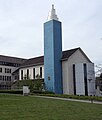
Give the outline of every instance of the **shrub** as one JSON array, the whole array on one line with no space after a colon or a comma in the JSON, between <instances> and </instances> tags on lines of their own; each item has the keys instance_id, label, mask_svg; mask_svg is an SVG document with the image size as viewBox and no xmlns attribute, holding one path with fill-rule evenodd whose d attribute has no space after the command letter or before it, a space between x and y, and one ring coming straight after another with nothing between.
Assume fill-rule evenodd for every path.
<instances>
[{"instance_id":1,"label":"shrub","mask_svg":"<svg viewBox=\"0 0 102 120\"><path fill-rule=\"evenodd\" d=\"M4 93L15 94L23 94L23 91L21 90L0 90L0 93Z\"/></svg>"},{"instance_id":2,"label":"shrub","mask_svg":"<svg viewBox=\"0 0 102 120\"><path fill-rule=\"evenodd\" d=\"M73 95L59 94L52 94L48 93L44 94L43 92L40 94L39 95L43 96L56 97L64 98L75 99L85 100L89 100L92 101L90 100L98 101L102 101L102 97L94 96L83 96Z\"/></svg>"}]
</instances>

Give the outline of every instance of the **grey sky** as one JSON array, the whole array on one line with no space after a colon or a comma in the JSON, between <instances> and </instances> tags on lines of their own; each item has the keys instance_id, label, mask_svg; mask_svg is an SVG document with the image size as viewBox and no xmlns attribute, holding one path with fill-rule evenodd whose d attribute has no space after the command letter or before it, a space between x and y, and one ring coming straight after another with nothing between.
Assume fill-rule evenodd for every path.
<instances>
[{"instance_id":1,"label":"grey sky","mask_svg":"<svg viewBox=\"0 0 102 120\"><path fill-rule=\"evenodd\" d=\"M55 4L56 12L59 18L62 23L63 33L63 50L71 49L72 48L81 47L82 49L88 56L93 62L97 64L102 63L102 32L102 0L50 0L0 0L0 54L19 57L30 58L37 56L43 55L44 50L43 45L43 23L46 22L49 10L51 9L51 5L54 3Z\"/></svg>"}]
</instances>

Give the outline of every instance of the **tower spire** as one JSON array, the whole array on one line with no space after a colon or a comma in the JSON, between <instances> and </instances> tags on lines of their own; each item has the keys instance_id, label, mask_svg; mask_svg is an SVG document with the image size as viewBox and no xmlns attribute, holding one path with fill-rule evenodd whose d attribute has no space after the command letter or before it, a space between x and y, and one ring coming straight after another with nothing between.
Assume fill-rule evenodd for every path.
<instances>
[{"instance_id":1,"label":"tower spire","mask_svg":"<svg viewBox=\"0 0 102 120\"><path fill-rule=\"evenodd\" d=\"M49 13L47 21L48 19L48 21L51 20L57 20L58 22L58 16L57 18L56 12L54 8L54 4L52 4L52 7L50 12Z\"/></svg>"}]
</instances>

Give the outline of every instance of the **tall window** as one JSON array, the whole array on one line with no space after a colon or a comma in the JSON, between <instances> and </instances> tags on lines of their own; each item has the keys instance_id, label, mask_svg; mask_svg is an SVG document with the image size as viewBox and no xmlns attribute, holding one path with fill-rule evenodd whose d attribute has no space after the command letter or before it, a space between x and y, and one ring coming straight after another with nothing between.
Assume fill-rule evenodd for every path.
<instances>
[{"instance_id":1,"label":"tall window","mask_svg":"<svg viewBox=\"0 0 102 120\"><path fill-rule=\"evenodd\" d=\"M27 79L29 79L29 69L27 69Z\"/></svg>"},{"instance_id":2,"label":"tall window","mask_svg":"<svg viewBox=\"0 0 102 120\"><path fill-rule=\"evenodd\" d=\"M87 65L85 64L83 64L84 70L84 79L85 91L85 95L88 96L88 91L87 78Z\"/></svg>"},{"instance_id":3,"label":"tall window","mask_svg":"<svg viewBox=\"0 0 102 120\"><path fill-rule=\"evenodd\" d=\"M23 70L21 70L21 80L23 80Z\"/></svg>"},{"instance_id":4,"label":"tall window","mask_svg":"<svg viewBox=\"0 0 102 120\"><path fill-rule=\"evenodd\" d=\"M5 68L5 73L7 73L7 68Z\"/></svg>"},{"instance_id":5,"label":"tall window","mask_svg":"<svg viewBox=\"0 0 102 120\"><path fill-rule=\"evenodd\" d=\"M0 68L0 73L2 73L2 68Z\"/></svg>"},{"instance_id":6,"label":"tall window","mask_svg":"<svg viewBox=\"0 0 102 120\"><path fill-rule=\"evenodd\" d=\"M11 73L11 69L9 68L5 68L5 73Z\"/></svg>"},{"instance_id":7,"label":"tall window","mask_svg":"<svg viewBox=\"0 0 102 120\"><path fill-rule=\"evenodd\" d=\"M0 74L0 80L2 80L2 76Z\"/></svg>"},{"instance_id":8,"label":"tall window","mask_svg":"<svg viewBox=\"0 0 102 120\"><path fill-rule=\"evenodd\" d=\"M42 67L40 67L40 78L42 78Z\"/></svg>"},{"instance_id":9,"label":"tall window","mask_svg":"<svg viewBox=\"0 0 102 120\"><path fill-rule=\"evenodd\" d=\"M11 81L11 76L7 76L7 81Z\"/></svg>"},{"instance_id":10,"label":"tall window","mask_svg":"<svg viewBox=\"0 0 102 120\"><path fill-rule=\"evenodd\" d=\"M5 79L5 77L3 75L2 78L3 82Z\"/></svg>"},{"instance_id":11,"label":"tall window","mask_svg":"<svg viewBox=\"0 0 102 120\"><path fill-rule=\"evenodd\" d=\"M9 76L9 81L11 81L11 76Z\"/></svg>"},{"instance_id":12,"label":"tall window","mask_svg":"<svg viewBox=\"0 0 102 120\"><path fill-rule=\"evenodd\" d=\"M33 79L35 79L35 68L33 68Z\"/></svg>"},{"instance_id":13,"label":"tall window","mask_svg":"<svg viewBox=\"0 0 102 120\"><path fill-rule=\"evenodd\" d=\"M11 73L11 69L9 69L10 74Z\"/></svg>"},{"instance_id":14,"label":"tall window","mask_svg":"<svg viewBox=\"0 0 102 120\"><path fill-rule=\"evenodd\" d=\"M5 81L7 81L7 76L5 76Z\"/></svg>"},{"instance_id":15,"label":"tall window","mask_svg":"<svg viewBox=\"0 0 102 120\"><path fill-rule=\"evenodd\" d=\"M76 84L75 71L75 64L73 64L73 81L74 91L74 95L76 95Z\"/></svg>"}]
</instances>

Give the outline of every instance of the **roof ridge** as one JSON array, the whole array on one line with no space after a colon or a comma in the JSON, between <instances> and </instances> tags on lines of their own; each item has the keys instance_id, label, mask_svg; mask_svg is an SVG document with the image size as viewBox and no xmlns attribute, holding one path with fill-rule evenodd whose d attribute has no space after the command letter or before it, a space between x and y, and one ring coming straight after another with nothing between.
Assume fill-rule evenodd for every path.
<instances>
[{"instance_id":1,"label":"roof ridge","mask_svg":"<svg viewBox=\"0 0 102 120\"><path fill-rule=\"evenodd\" d=\"M81 48L79 47L75 48L74 48L67 50L61 51L63 52L72 51L73 50L77 50Z\"/></svg>"},{"instance_id":2,"label":"roof ridge","mask_svg":"<svg viewBox=\"0 0 102 120\"><path fill-rule=\"evenodd\" d=\"M28 59L26 60L29 60L39 58L44 57L44 55L42 56L33 57Z\"/></svg>"},{"instance_id":3,"label":"roof ridge","mask_svg":"<svg viewBox=\"0 0 102 120\"><path fill-rule=\"evenodd\" d=\"M5 57L18 59L22 59L26 60L26 58L15 57L13 56L4 55L0 55L0 57Z\"/></svg>"}]
</instances>

